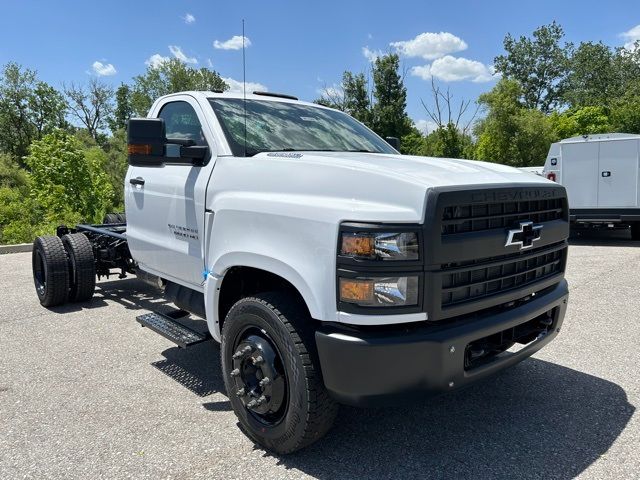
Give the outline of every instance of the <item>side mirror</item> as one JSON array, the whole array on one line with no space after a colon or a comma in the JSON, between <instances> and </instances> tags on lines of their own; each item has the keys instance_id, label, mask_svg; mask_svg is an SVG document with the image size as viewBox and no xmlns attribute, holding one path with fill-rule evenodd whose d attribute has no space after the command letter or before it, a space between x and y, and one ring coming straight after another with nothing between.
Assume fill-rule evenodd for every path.
<instances>
[{"instance_id":1,"label":"side mirror","mask_svg":"<svg viewBox=\"0 0 640 480\"><path fill-rule=\"evenodd\" d=\"M167 163L202 164L206 160L209 150L207 146L196 146L194 141L189 139L166 138L166 131L164 119L160 118L133 118L128 121L128 164L142 166L157 166Z\"/></svg>"},{"instance_id":2,"label":"side mirror","mask_svg":"<svg viewBox=\"0 0 640 480\"><path fill-rule=\"evenodd\" d=\"M400 142L399 138L395 137L386 137L385 139L392 147L398 151L400 151Z\"/></svg>"},{"instance_id":3,"label":"side mirror","mask_svg":"<svg viewBox=\"0 0 640 480\"><path fill-rule=\"evenodd\" d=\"M127 133L128 137L127 141L128 145L128 163L135 165L151 165L160 163L165 151L165 124L163 119L158 118L154 119L148 118L133 118L128 120Z\"/></svg>"}]
</instances>

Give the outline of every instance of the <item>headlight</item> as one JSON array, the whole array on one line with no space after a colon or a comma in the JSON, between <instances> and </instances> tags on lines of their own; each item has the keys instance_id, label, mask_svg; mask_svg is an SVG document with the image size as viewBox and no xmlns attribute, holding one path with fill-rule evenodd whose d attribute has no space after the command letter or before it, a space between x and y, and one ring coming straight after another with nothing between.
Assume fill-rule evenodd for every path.
<instances>
[{"instance_id":1,"label":"headlight","mask_svg":"<svg viewBox=\"0 0 640 480\"><path fill-rule=\"evenodd\" d=\"M359 278L339 278L340 301L351 303L361 306L369 307L400 306L414 306L418 304L418 287L419 283L418 276L403 276L399 277Z\"/></svg>"},{"instance_id":2,"label":"headlight","mask_svg":"<svg viewBox=\"0 0 640 480\"><path fill-rule=\"evenodd\" d=\"M418 236L416 232L343 232L341 239L341 255L360 259L389 261L398 260L419 260L419 253Z\"/></svg>"}]
</instances>

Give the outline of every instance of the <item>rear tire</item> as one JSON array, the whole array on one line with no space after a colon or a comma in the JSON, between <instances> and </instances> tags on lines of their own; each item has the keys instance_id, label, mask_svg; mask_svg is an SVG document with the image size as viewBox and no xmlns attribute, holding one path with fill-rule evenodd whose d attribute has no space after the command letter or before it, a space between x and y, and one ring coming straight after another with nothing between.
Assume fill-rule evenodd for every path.
<instances>
[{"instance_id":1,"label":"rear tire","mask_svg":"<svg viewBox=\"0 0 640 480\"><path fill-rule=\"evenodd\" d=\"M640 240L640 222L636 222L631 224L631 234L632 240L636 240L636 241Z\"/></svg>"},{"instance_id":2,"label":"rear tire","mask_svg":"<svg viewBox=\"0 0 640 480\"><path fill-rule=\"evenodd\" d=\"M303 305L297 305L291 296L280 293L264 293L239 300L230 310L223 325L221 348L222 371L228 396L244 432L254 441L265 448L279 454L287 454L303 448L320 439L331 427L337 414L338 406L325 389L315 358L315 343L310 325L311 320ZM260 379L273 376L264 388ZM250 403L261 398L265 400L252 408Z\"/></svg>"},{"instance_id":3,"label":"rear tire","mask_svg":"<svg viewBox=\"0 0 640 480\"><path fill-rule=\"evenodd\" d=\"M87 301L91 299L94 293L96 280L95 263L92 244L84 234L80 233L75 233L62 236L62 242L69 258L70 279L69 292L69 300L73 302L78 302Z\"/></svg>"},{"instance_id":4,"label":"rear tire","mask_svg":"<svg viewBox=\"0 0 640 480\"><path fill-rule=\"evenodd\" d=\"M118 214L114 213L106 213L103 219L103 224L116 224L121 223L120 219L118 218Z\"/></svg>"},{"instance_id":5,"label":"rear tire","mask_svg":"<svg viewBox=\"0 0 640 480\"><path fill-rule=\"evenodd\" d=\"M45 236L36 238L33 245L32 256L32 269L36 291L41 305L45 307L51 307L65 303L67 301L69 292L69 265L67 255L61 239L56 236Z\"/></svg>"}]
</instances>

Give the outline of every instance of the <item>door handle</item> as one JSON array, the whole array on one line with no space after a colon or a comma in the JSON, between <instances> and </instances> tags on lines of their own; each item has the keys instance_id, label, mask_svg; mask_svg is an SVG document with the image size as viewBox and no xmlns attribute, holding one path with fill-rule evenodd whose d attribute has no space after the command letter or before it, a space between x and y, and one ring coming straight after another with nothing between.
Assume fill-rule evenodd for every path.
<instances>
[{"instance_id":1,"label":"door handle","mask_svg":"<svg viewBox=\"0 0 640 480\"><path fill-rule=\"evenodd\" d=\"M139 177L135 178L131 178L129 181L130 184L135 185L143 186L145 184L145 180L143 178Z\"/></svg>"},{"instance_id":2,"label":"door handle","mask_svg":"<svg viewBox=\"0 0 640 480\"><path fill-rule=\"evenodd\" d=\"M611 176L611 172L609 171L602 171L602 174L601 172L602 177L609 177Z\"/></svg>"}]
</instances>

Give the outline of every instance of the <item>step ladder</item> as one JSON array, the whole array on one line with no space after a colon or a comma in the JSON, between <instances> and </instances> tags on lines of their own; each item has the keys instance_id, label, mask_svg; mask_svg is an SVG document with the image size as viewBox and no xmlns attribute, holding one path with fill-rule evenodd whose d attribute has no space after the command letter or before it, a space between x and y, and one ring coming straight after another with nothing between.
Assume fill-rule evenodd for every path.
<instances>
[{"instance_id":1,"label":"step ladder","mask_svg":"<svg viewBox=\"0 0 640 480\"><path fill-rule=\"evenodd\" d=\"M206 341L212 338L209 333L201 333L183 325L176 320L189 314L181 310L175 310L168 314L164 314L157 312L152 312L137 316L136 319L142 326L150 329L171 341L181 348L186 348Z\"/></svg>"}]
</instances>

